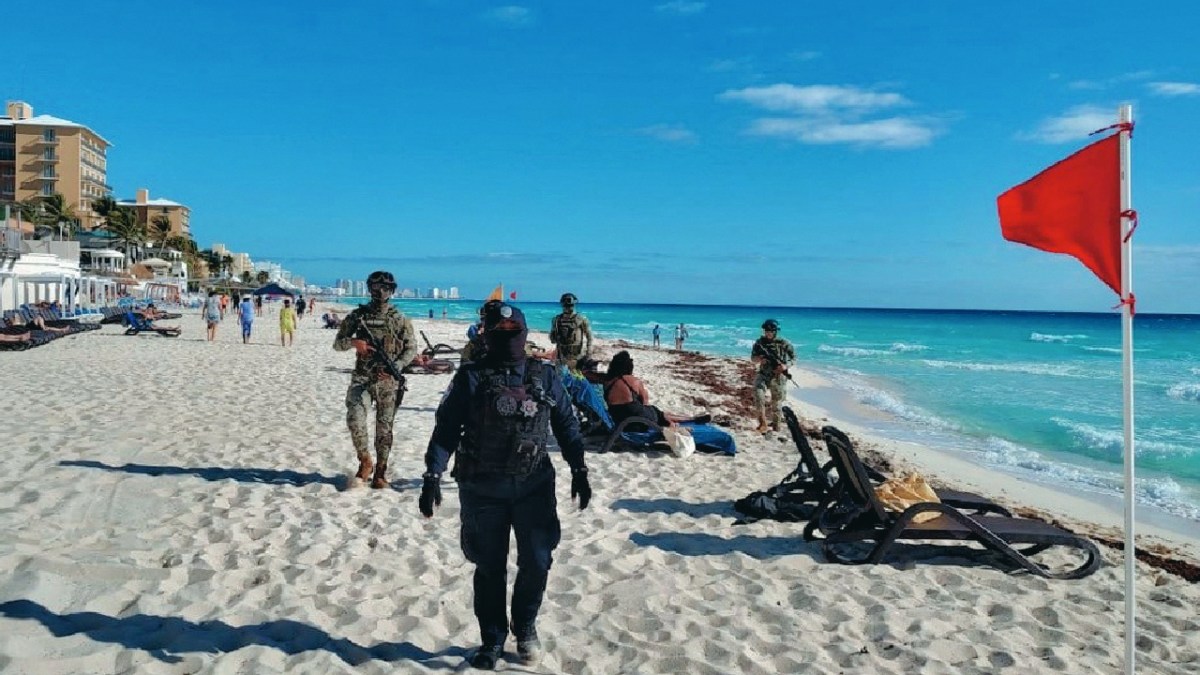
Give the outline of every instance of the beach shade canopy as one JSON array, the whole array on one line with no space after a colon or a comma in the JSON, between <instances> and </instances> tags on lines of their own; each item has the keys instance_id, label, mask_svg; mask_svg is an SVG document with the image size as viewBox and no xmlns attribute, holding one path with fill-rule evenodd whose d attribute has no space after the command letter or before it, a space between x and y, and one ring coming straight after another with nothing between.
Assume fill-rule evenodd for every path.
<instances>
[{"instance_id":1,"label":"beach shade canopy","mask_svg":"<svg viewBox=\"0 0 1200 675\"><path fill-rule=\"evenodd\" d=\"M282 295L292 297L294 293L284 288L277 283L271 282L253 291L253 295Z\"/></svg>"}]
</instances>

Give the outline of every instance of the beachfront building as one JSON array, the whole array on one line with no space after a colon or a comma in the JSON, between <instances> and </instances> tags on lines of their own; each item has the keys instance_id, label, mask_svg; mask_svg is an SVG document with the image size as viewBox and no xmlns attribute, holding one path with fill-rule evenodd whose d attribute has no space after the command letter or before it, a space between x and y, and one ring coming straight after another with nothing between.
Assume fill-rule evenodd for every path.
<instances>
[{"instance_id":1,"label":"beachfront building","mask_svg":"<svg viewBox=\"0 0 1200 675\"><path fill-rule=\"evenodd\" d=\"M5 115L0 118L0 203L23 202L57 193L62 195L65 203L71 206L83 229L92 229L100 223L100 218L92 209L93 200L107 195L112 191L107 182L107 151L112 144L84 125L48 115L34 115L32 106L22 101L9 101L6 106Z\"/></svg>"},{"instance_id":2,"label":"beachfront building","mask_svg":"<svg viewBox=\"0 0 1200 675\"><path fill-rule=\"evenodd\" d=\"M141 188L136 191L136 197L132 200L124 200L118 201L118 205L131 208L135 211L138 223L145 225L153 238L159 236L155 228L159 222L165 222L169 224L168 236L190 237L190 209L183 204L167 199L150 199L148 189Z\"/></svg>"}]
</instances>

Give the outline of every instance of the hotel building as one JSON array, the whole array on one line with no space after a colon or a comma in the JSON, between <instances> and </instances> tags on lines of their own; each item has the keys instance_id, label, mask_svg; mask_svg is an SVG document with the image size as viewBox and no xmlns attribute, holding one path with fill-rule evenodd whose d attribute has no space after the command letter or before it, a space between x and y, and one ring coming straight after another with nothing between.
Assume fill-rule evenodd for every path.
<instances>
[{"instance_id":1,"label":"hotel building","mask_svg":"<svg viewBox=\"0 0 1200 675\"><path fill-rule=\"evenodd\" d=\"M171 226L170 235L190 237L190 209L185 205L166 199L149 199L149 190L142 188L137 190L135 200L121 200L117 204L135 209L138 222L147 226L149 232L154 233L153 225L158 216L166 216Z\"/></svg>"},{"instance_id":2,"label":"hotel building","mask_svg":"<svg viewBox=\"0 0 1200 675\"><path fill-rule=\"evenodd\" d=\"M99 224L100 219L91 208L92 201L112 192L107 182L107 150L112 144L84 125L47 115L34 115L30 104L14 100L6 105L6 115L0 118L0 203L19 202L60 193L67 204L72 205L83 229L92 229Z\"/></svg>"}]
</instances>

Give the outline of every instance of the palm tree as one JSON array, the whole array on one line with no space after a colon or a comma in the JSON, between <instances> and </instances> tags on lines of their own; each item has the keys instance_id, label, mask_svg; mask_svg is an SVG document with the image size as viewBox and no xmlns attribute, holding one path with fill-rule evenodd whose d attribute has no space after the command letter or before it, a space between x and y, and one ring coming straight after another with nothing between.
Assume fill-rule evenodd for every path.
<instances>
[{"instance_id":1,"label":"palm tree","mask_svg":"<svg viewBox=\"0 0 1200 675\"><path fill-rule=\"evenodd\" d=\"M35 237L40 238L46 238L53 235L56 230L65 232L68 236L73 236L78 226L78 221L74 209L74 205L66 202L64 197L59 193L54 193L37 200L37 211L33 218L35 226Z\"/></svg>"},{"instance_id":2,"label":"palm tree","mask_svg":"<svg viewBox=\"0 0 1200 675\"><path fill-rule=\"evenodd\" d=\"M260 285L264 285L269 281L270 277L269 273L265 270L260 270L256 275L256 280Z\"/></svg>"},{"instance_id":3,"label":"palm tree","mask_svg":"<svg viewBox=\"0 0 1200 675\"><path fill-rule=\"evenodd\" d=\"M92 201L91 210L100 217L101 222L98 227L103 228L109 215L118 209L118 202L110 195L105 195Z\"/></svg>"},{"instance_id":4,"label":"palm tree","mask_svg":"<svg viewBox=\"0 0 1200 675\"><path fill-rule=\"evenodd\" d=\"M230 254L225 254L220 257L220 269L223 274L227 274L231 271L233 263L233 258Z\"/></svg>"},{"instance_id":5,"label":"palm tree","mask_svg":"<svg viewBox=\"0 0 1200 675\"><path fill-rule=\"evenodd\" d=\"M241 279L244 283L250 283L252 279L252 273L248 270L242 272Z\"/></svg>"},{"instance_id":6,"label":"palm tree","mask_svg":"<svg viewBox=\"0 0 1200 675\"><path fill-rule=\"evenodd\" d=\"M132 208L120 206L114 211L110 212L103 227L114 235L117 244L129 257L131 263L136 256L135 252L147 239L147 233L145 225L138 222L136 212Z\"/></svg>"},{"instance_id":7,"label":"palm tree","mask_svg":"<svg viewBox=\"0 0 1200 675\"><path fill-rule=\"evenodd\" d=\"M158 241L158 247L161 249L166 247L167 240L171 235L172 225L168 214L158 214L151 221L151 233Z\"/></svg>"}]
</instances>

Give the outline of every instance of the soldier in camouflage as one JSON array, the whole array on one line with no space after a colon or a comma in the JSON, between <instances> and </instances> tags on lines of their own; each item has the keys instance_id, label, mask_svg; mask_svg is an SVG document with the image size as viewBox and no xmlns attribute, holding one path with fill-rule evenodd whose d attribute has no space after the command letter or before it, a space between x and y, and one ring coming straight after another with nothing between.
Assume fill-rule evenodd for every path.
<instances>
[{"instance_id":1,"label":"soldier in camouflage","mask_svg":"<svg viewBox=\"0 0 1200 675\"><path fill-rule=\"evenodd\" d=\"M360 481L371 479L371 487L378 489L388 486L386 474L393 437L393 425L396 409L403 399L404 384L389 373L383 359L391 359L399 371L413 360L417 352L417 343L412 322L388 302L397 287L392 273L377 270L368 277L367 285L371 298L370 302L357 308L342 322L333 346L338 352L354 348L356 353L355 367L346 396L347 422L359 462L356 479ZM374 401L376 422L374 463L369 452L368 420L370 401ZM383 346L383 354L376 353L371 341Z\"/></svg>"},{"instance_id":2,"label":"soldier in camouflage","mask_svg":"<svg viewBox=\"0 0 1200 675\"><path fill-rule=\"evenodd\" d=\"M557 344L557 362L575 370L578 361L589 356L592 348L592 336L588 319L584 316L576 312L577 297L572 293L564 293L559 300L564 311L553 318L549 336L552 343Z\"/></svg>"},{"instance_id":3,"label":"soldier in camouflage","mask_svg":"<svg viewBox=\"0 0 1200 675\"><path fill-rule=\"evenodd\" d=\"M795 360L794 348L789 341L778 336L780 325L775 319L768 319L762 325L763 335L753 344L751 358L759 366L754 383L754 399L758 415L757 433L765 433L769 428L778 432L781 414L781 408L786 398L786 380L791 378L788 368Z\"/></svg>"}]
</instances>

